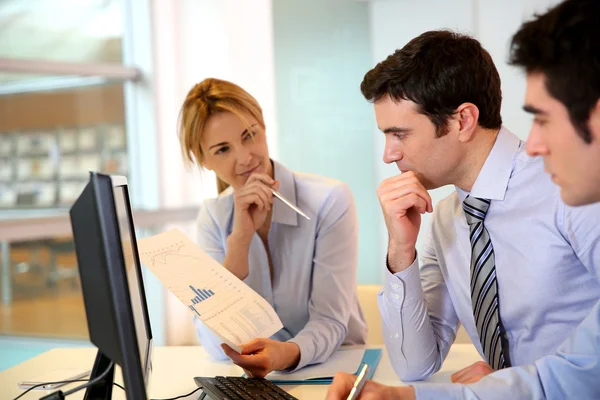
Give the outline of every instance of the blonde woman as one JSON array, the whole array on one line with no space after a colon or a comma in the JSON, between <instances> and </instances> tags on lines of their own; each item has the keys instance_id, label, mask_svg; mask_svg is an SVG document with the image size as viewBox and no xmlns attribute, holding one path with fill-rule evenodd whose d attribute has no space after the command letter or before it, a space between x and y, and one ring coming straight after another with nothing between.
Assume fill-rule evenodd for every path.
<instances>
[{"instance_id":1,"label":"blonde woman","mask_svg":"<svg viewBox=\"0 0 600 400\"><path fill-rule=\"evenodd\" d=\"M349 187L344 183L319 176L297 173L270 159L262 111L258 103L250 94L231 82L210 78L199 83L190 90L181 109L179 134L182 151L186 162L214 171L217 177L219 197L205 201L198 217L198 243L205 251L267 300L278 313L284 328L270 338L256 339L244 345L241 355L222 343L197 318L195 322L200 342L214 358L221 359L228 356L251 376L261 377L274 370L293 370L324 361L342 344L365 344L367 329L357 298L356 286L358 226L354 201ZM311 220L304 219L273 197L271 189L275 189L309 215Z\"/></svg>"}]
</instances>

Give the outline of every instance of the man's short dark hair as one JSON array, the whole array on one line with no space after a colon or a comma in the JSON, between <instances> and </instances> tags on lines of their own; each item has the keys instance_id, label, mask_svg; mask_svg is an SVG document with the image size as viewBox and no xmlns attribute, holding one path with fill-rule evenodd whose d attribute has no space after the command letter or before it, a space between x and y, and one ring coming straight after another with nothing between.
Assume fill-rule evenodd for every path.
<instances>
[{"instance_id":1,"label":"man's short dark hair","mask_svg":"<svg viewBox=\"0 0 600 400\"><path fill-rule=\"evenodd\" d=\"M461 104L467 102L475 104L479 110L479 126L490 129L500 129L502 122L500 110L502 99L500 77L490 55L477 40L469 36L445 30L426 32L408 42L402 49L397 50L365 75L361 85L362 94L368 101L375 102L388 95L395 101L409 100L417 104L417 111L429 117L436 128L436 136L444 136L447 132L447 122Z\"/></svg>"},{"instance_id":2,"label":"man's short dark hair","mask_svg":"<svg viewBox=\"0 0 600 400\"><path fill-rule=\"evenodd\" d=\"M600 0L568 0L559 4L542 15L538 15L531 21L524 23L512 39L510 63L522 67L529 73L542 73L545 78L545 85L549 94L563 104L568 111L570 119L579 134L587 143L591 142L591 135L588 123L590 112L600 97Z\"/></svg>"}]
</instances>

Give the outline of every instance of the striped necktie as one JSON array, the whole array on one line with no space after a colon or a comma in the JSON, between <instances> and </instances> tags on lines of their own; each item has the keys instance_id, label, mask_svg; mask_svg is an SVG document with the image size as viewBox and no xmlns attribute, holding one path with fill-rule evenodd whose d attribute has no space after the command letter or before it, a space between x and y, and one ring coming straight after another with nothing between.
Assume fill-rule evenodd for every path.
<instances>
[{"instance_id":1,"label":"striped necktie","mask_svg":"<svg viewBox=\"0 0 600 400\"><path fill-rule=\"evenodd\" d=\"M508 355L508 346L500 318L494 252L488 231L484 226L484 220L490 205L490 200L467 196L463 203L463 208L470 231L470 240L472 253L470 266L471 276L470 284L472 305L477 329L485 358L491 367L496 370L510 366Z\"/></svg>"}]
</instances>

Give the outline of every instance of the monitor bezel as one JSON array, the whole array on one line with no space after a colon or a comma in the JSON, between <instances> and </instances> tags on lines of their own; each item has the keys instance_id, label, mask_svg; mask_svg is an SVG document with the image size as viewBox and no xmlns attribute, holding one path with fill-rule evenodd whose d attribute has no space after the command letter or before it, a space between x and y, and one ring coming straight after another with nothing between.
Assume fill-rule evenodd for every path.
<instances>
[{"instance_id":1,"label":"monitor bezel","mask_svg":"<svg viewBox=\"0 0 600 400\"><path fill-rule=\"evenodd\" d=\"M140 291L140 298L143 304L142 310L144 314L144 322L148 339L148 345L145 351L145 357L146 365L142 366L144 372L145 384L148 385L148 381L150 376L152 367L151 360L153 345L153 337L151 328L149 312L143 276L142 264L139 255L137 243L137 236L135 228L135 223L129 193L127 177L118 175L110 175L111 182L113 187L113 201L116 210L116 205L114 197L114 190L117 188L122 188L125 199L126 211L128 215L129 229L131 236L132 245L134 250L133 252L137 278L138 282L138 288ZM132 322L135 329L135 323L133 320L133 310L131 310ZM124 255L123 262L125 262ZM119 235L120 237L120 228Z\"/></svg>"}]
</instances>

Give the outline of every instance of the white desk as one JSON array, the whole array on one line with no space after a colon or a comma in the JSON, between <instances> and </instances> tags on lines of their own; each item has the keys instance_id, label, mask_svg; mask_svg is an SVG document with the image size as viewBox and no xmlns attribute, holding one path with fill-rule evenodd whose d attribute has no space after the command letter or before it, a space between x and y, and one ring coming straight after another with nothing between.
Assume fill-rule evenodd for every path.
<instances>
[{"instance_id":1,"label":"white desk","mask_svg":"<svg viewBox=\"0 0 600 400\"><path fill-rule=\"evenodd\" d=\"M149 387L149 395L153 398L170 398L190 392L197 387L193 380L194 376L212 376L219 375L240 376L244 371L230 362L213 362L203 348L199 347L158 347L153 350L153 370ZM0 373L0 399L12 399L23 392L16 386L19 381L26 380L55 368L91 368L96 354L96 348L60 348L49 351ZM434 375L429 381L442 382L449 382L451 374L481 359L473 345L454 344L440 372ZM324 385L298 385L281 387L299 399L324 399L328 386ZM374 375L374 381L390 385L402 385L392 368L385 350ZM34 389L21 399L38 399L49 392ZM124 391L113 385L113 399L125 399ZM84 390L66 398L70 400L83 398ZM116 371L115 378L118 383L122 383L120 371ZM196 393L187 399L197 399L200 392ZM77 385L73 384L60 389L64 391Z\"/></svg>"}]
</instances>

